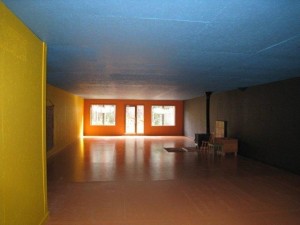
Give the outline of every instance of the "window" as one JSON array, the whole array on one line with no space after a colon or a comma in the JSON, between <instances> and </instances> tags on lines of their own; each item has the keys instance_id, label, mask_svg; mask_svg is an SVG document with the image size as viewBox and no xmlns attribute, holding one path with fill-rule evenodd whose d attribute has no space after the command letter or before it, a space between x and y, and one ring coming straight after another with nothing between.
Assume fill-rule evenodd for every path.
<instances>
[{"instance_id":1,"label":"window","mask_svg":"<svg viewBox=\"0 0 300 225\"><path fill-rule=\"evenodd\" d=\"M90 108L90 124L93 126L114 126L115 124L116 105L100 105L92 104Z\"/></svg>"},{"instance_id":2,"label":"window","mask_svg":"<svg viewBox=\"0 0 300 225\"><path fill-rule=\"evenodd\" d=\"M152 106L152 126L175 126L175 106Z\"/></svg>"},{"instance_id":3,"label":"window","mask_svg":"<svg viewBox=\"0 0 300 225\"><path fill-rule=\"evenodd\" d=\"M227 121L216 121L215 130L215 137L218 138L223 138L227 136Z\"/></svg>"}]
</instances>

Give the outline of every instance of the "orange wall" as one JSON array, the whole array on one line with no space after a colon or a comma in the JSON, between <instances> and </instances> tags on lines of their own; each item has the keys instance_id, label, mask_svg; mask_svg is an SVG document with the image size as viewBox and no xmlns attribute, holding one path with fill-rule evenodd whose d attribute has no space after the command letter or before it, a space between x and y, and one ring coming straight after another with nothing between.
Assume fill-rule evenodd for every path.
<instances>
[{"instance_id":1,"label":"orange wall","mask_svg":"<svg viewBox=\"0 0 300 225\"><path fill-rule=\"evenodd\" d=\"M183 101L153 100L115 100L86 99L84 102L84 135L125 135L125 109L126 105L144 105L144 135L183 135ZM116 126L90 126L90 118L89 114L91 104L111 104L116 105ZM175 126L167 126L151 127L151 109L152 105L172 105L176 106L176 117Z\"/></svg>"}]
</instances>

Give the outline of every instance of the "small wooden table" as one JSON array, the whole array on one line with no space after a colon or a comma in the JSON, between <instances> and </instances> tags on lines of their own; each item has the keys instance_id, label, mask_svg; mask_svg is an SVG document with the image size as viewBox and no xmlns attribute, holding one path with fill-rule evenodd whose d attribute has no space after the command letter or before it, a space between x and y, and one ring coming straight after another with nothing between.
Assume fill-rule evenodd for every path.
<instances>
[{"instance_id":1,"label":"small wooden table","mask_svg":"<svg viewBox=\"0 0 300 225\"><path fill-rule=\"evenodd\" d=\"M219 148L219 150L222 155L224 155L228 153L234 153L236 157L237 156L238 148L238 139L230 138L216 138L215 137L214 142L222 147Z\"/></svg>"}]
</instances>

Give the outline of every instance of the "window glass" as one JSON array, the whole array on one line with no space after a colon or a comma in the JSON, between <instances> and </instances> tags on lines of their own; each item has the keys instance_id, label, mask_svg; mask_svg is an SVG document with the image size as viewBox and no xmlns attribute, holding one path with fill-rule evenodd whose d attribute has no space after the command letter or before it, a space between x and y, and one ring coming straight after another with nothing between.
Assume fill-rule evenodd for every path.
<instances>
[{"instance_id":1,"label":"window glass","mask_svg":"<svg viewBox=\"0 0 300 225\"><path fill-rule=\"evenodd\" d=\"M116 105L100 105L92 104L90 108L90 124L93 126L114 126L115 124Z\"/></svg>"},{"instance_id":2,"label":"window glass","mask_svg":"<svg viewBox=\"0 0 300 225\"><path fill-rule=\"evenodd\" d=\"M175 106L152 106L152 126L175 126Z\"/></svg>"}]
</instances>

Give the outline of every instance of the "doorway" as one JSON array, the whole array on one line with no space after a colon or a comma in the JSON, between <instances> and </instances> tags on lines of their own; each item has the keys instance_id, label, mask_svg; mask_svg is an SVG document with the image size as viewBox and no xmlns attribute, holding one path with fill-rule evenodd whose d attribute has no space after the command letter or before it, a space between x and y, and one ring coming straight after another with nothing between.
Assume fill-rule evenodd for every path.
<instances>
[{"instance_id":1,"label":"doorway","mask_svg":"<svg viewBox=\"0 0 300 225\"><path fill-rule=\"evenodd\" d=\"M125 119L126 124L125 126L126 128L125 133L128 134L144 134L144 105L126 105L126 121Z\"/></svg>"}]
</instances>

